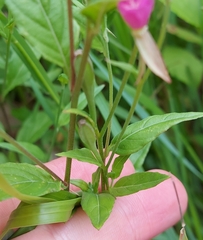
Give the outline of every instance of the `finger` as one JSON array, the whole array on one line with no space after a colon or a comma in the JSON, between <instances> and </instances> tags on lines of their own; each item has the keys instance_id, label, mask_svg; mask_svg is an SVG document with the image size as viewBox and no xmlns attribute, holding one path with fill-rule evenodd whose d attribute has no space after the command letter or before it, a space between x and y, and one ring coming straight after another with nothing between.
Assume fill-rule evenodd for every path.
<instances>
[{"instance_id":1,"label":"finger","mask_svg":"<svg viewBox=\"0 0 203 240\"><path fill-rule=\"evenodd\" d=\"M2 232L9 218L10 214L18 205L20 201L16 199L11 199L4 201L0 202L0 233Z\"/></svg>"},{"instance_id":2,"label":"finger","mask_svg":"<svg viewBox=\"0 0 203 240\"><path fill-rule=\"evenodd\" d=\"M138 192L138 193L123 197L117 199L111 215L104 225L99 231L94 228L85 213L80 208L67 223L62 224L58 224L38 226L35 230L16 239L23 240L27 239L31 240L41 236L47 239L77 239L84 240L88 239L92 240L99 239L113 240L111 239L147 240L152 238L173 225L180 220L180 214L177 199L171 179L168 179L155 187L150 189ZM174 177L174 181L179 195L182 211L185 212L187 205L187 194L181 182Z\"/></svg>"},{"instance_id":3,"label":"finger","mask_svg":"<svg viewBox=\"0 0 203 240\"><path fill-rule=\"evenodd\" d=\"M91 182L92 174L92 173L96 171L97 167L95 165L83 162L82 163L76 160L74 160L72 161L71 172L71 178L82 179L88 182ZM46 165L59 176L63 179L64 179L65 171L66 159L62 157L63 158L59 158L48 163ZM135 171L131 161L128 160L124 165L124 167L121 174L123 176L134 172Z\"/></svg>"},{"instance_id":4,"label":"finger","mask_svg":"<svg viewBox=\"0 0 203 240\"><path fill-rule=\"evenodd\" d=\"M92 173L98 168L94 165L86 163L82 163L76 160L73 160L72 165L72 171L71 178L80 179L82 179L88 182L91 182ZM0 233L1 233L7 222L12 211L16 208L19 203L19 200L15 199L10 199L0 203ZM65 168L66 162L66 158L59 158L57 159L52 161L46 164L44 165L46 165L59 176L64 179ZM122 173L124 175L130 174L130 173L134 172L134 168L131 162L127 161L125 165L124 169Z\"/></svg>"}]
</instances>

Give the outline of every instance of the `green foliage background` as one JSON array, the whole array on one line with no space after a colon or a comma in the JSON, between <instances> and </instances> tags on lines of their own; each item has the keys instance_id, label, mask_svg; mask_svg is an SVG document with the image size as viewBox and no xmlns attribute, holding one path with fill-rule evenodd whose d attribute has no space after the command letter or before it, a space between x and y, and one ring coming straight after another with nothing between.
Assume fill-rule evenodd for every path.
<instances>
[{"instance_id":1,"label":"green foliage background","mask_svg":"<svg viewBox=\"0 0 203 240\"><path fill-rule=\"evenodd\" d=\"M23 0L14 1L10 0L0 0L1 11L0 15L0 102L1 106L0 119L1 128L5 129L9 134L23 144L42 161L46 162L56 157L54 153L65 151L67 140L67 124L69 120L68 115L61 111L69 105L69 89L60 85L57 79L60 73L65 72L68 76L69 72L68 51L69 47L68 38L66 1L61 0L57 1L52 0L46 1L29 1L32 11L28 13ZM151 73L146 83L139 104L136 109L132 122L142 119L150 115L175 112L203 111L203 13L201 7L203 3L199 0L193 0L171 1L171 9L166 25L166 34L164 39L159 39L159 34L165 26L163 20L168 11L164 0L157 1L149 25L149 29L156 41L160 43L164 40L162 50L163 56L173 81L171 85L166 84ZM189 203L188 210L185 216L186 228L189 239L201 239L203 234L202 222L203 206L202 188L203 184L203 120L183 123L173 128L153 142L145 160L145 156L148 149L144 151L142 157L138 160L136 154L130 156L137 170L141 171L156 168L166 169L178 177L186 187L189 197ZM133 42L129 29L123 22L117 11L111 11L108 15L108 28L113 34L109 33L110 59L127 63L132 50ZM101 35L94 40L91 57L95 70L97 84L105 86L96 88L95 97L98 111L99 121L102 124L108 113L108 73L103 53ZM113 119L112 128L112 136L116 135L120 130L136 90L134 74L132 75L126 87L120 104ZM80 1L74 0L74 18L75 48L82 47L85 34L85 19L79 13L82 7ZM26 162L31 163L29 159L20 153L8 143L0 139L0 163L7 162ZM180 228L179 226L170 229L154 239L175 239ZM114 88L116 93L123 74L123 70L113 65L114 79ZM85 109L86 105L85 97L81 94L78 108ZM75 146L82 144L76 139Z\"/></svg>"}]
</instances>

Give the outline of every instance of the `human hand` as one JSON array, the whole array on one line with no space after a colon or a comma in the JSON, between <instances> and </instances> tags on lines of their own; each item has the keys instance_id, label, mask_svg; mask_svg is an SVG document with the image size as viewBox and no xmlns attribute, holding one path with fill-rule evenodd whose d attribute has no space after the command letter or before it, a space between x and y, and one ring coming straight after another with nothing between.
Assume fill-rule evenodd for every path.
<instances>
[{"instance_id":1,"label":"human hand","mask_svg":"<svg viewBox=\"0 0 203 240\"><path fill-rule=\"evenodd\" d=\"M169 179L152 188L128 196L117 198L114 207L110 216L103 226L99 231L93 227L89 219L82 209L78 209L71 219L67 222L48 225L43 225L36 227L36 229L15 239L17 240L37 240L35 239L58 240L62 239L71 240L101 240L99 239L112 240L116 239L121 240L127 239L130 240L149 240L173 225L180 220L180 214L176 194L171 179ZM71 178L81 178L89 182L91 181L91 174L96 169L94 165L73 161ZM10 199L0 203L0 232L2 232L12 210L18 205L19 201L15 199ZM173 177L179 195L182 211L185 212L187 205L187 194L181 182L177 178ZM65 168L65 158L61 158L52 161L46 164L50 169L63 178L62 174ZM131 174L135 171L130 161L127 161L123 170L122 176ZM163 173L167 173L160 170L152 170Z\"/></svg>"}]
</instances>

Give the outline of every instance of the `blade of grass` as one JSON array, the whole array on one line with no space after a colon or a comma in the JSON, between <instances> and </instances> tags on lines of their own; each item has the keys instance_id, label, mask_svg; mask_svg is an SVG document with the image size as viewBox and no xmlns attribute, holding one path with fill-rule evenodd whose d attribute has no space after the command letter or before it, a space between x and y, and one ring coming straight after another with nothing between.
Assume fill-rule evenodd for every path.
<instances>
[{"instance_id":1,"label":"blade of grass","mask_svg":"<svg viewBox=\"0 0 203 240\"><path fill-rule=\"evenodd\" d=\"M74 209L75 205L79 203L80 202L80 198L75 198L77 199L73 199L53 202L37 204L28 204L22 203L13 211L5 228L3 232L0 236L1 240L5 236L10 229L14 229L22 227L34 226L38 225L65 222L70 218L72 214L72 210Z\"/></svg>"}]
</instances>

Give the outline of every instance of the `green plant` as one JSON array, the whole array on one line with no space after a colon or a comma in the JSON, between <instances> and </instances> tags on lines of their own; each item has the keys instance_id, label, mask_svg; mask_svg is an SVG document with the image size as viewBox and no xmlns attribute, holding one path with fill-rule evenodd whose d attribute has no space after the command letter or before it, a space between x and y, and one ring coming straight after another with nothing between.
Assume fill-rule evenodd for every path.
<instances>
[{"instance_id":1,"label":"green plant","mask_svg":"<svg viewBox=\"0 0 203 240\"><path fill-rule=\"evenodd\" d=\"M137 56L137 49L134 45L128 27L124 28L128 35L125 43L117 41L118 52L110 57L109 42L115 47L115 39L109 30L111 15L117 5L117 1L88 1L84 5L79 1L72 1L73 14L70 10L70 1L68 9L65 1L45 1L24 3L19 1L6 0L0 16L1 24L1 50L6 57L1 59L2 76L1 101L2 110L5 106L6 99L20 99L24 107L13 113L23 123L19 131L15 134L16 140L10 137L14 133L9 125L4 124L9 136L2 128L0 136L8 142L0 142L2 148L12 150L15 154L7 157L9 163L5 163L0 166L0 175L1 201L12 196L19 198L22 202L14 212L12 220L8 224L2 236L10 229L65 221L69 219L74 209L80 205L90 218L94 226L99 229L108 217L114 204L116 197L134 193L141 190L152 187L169 177L163 174L146 172L136 173L113 182L119 177L125 161L136 153L135 168L141 167L144 160L144 155L140 164L136 161L145 151L145 156L149 149L149 144L162 133L177 123L202 117L203 113L189 113L186 108L186 113L173 113L173 102L171 102L171 113L160 115L164 112L150 101L146 94L153 85L149 83L149 70L143 70L143 63L141 59L138 70L133 66ZM93 164L99 168L92 174L92 182L88 183L80 179L70 179L72 158ZM50 159L51 152L62 152L56 156L65 156L67 160L65 172L65 179L61 179L47 168L38 159L44 162ZM135 120L129 125L139 100L154 115L139 121ZM120 109L125 113L125 103L121 103L121 109L117 106L122 97L127 101L128 105L132 105L126 118L118 122ZM162 45L166 30L167 14L163 18L163 25L159 35L158 46ZM163 52L170 71L170 59L175 59L171 55L175 50L171 46ZM161 141L166 144L166 156L168 150L175 151L167 137L164 134ZM27 165L28 157L46 171L39 170L34 166ZM71 184L80 188L80 192L74 193L68 191ZM33 218L19 222L19 216L27 217L28 212L33 214ZM24 187L32 183L34 178L36 185L32 185L32 191L24 191ZM40 218L40 212L43 208L49 218ZM99 61L101 56L106 59L106 69ZM177 127L175 133L177 141L181 138ZM142 118L145 112L142 108L137 115ZM99 218L95 218L95 211L103 212ZM134 48L128 61L127 59L129 49ZM26 183L20 184L22 175L26 178ZM120 75L124 72L122 81L115 77ZM100 118L103 113L104 124L100 124ZM198 166L202 170L202 165L196 156ZM56 142L61 135L64 143ZM133 85L135 76L138 80L135 88ZM184 137L182 142L191 149ZM38 188L42 181L47 187ZM108 94L104 88L103 84L108 85ZM84 49L75 54L77 48ZM114 88L118 91L114 99ZM20 183L14 187L14 180ZM198 75L203 74L198 67ZM177 154L181 155L181 145ZM183 166L183 176L187 175ZM174 3L171 8L178 9ZM119 27L115 31L119 36ZM173 87L168 87L173 94ZM41 150L35 143L40 143ZM60 210L53 215L56 208ZM95 75L99 78L96 84ZM68 128L68 139L65 138ZM19 157L19 152L25 155ZM168 4L165 11L169 11ZM30 105L34 111L29 110ZM47 157L43 152L48 152ZM101 191L98 189L101 183ZM20 163L10 163L19 161ZM88 204L91 200L92 205ZM26 88L26 94L23 93Z\"/></svg>"}]
</instances>

